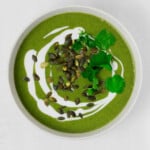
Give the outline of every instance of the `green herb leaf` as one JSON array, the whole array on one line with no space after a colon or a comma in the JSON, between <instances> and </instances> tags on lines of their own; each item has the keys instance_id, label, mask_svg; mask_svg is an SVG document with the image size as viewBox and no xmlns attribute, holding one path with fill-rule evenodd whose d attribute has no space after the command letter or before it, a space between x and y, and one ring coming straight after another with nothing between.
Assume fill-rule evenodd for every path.
<instances>
[{"instance_id":1,"label":"green herb leaf","mask_svg":"<svg viewBox=\"0 0 150 150\"><path fill-rule=\"evenodd\" d=\"M75 40L74 44L72 45L72 49L76 51L80 51L82 47L82 44L80 40Z\"/></svg>"},{"instance_id":2,"label":"green herb leaf","mask_svg":"<svg viewBox=\"0 0 150 150\"><path fill-rule=\"evenodd\" d=\"M96 36L95 40L96 46L103 50L106 50L110 48L110 46L111 46L115 43L116 39L115 38L111 33L104 29Z\"/></svg>"},{"instance_id":3,"label":"green herb leaf","mask_svg":"<svg viewBox=\"0 0 150 150\"><path fill-rule=\"evenodd\" d=\"M111 63L110 65L112 57L111 55L104 52L105 51L100 51L99 53L92 55L91 59L90 60L90 65L93 67L100 67L110 70L112 70Z\"/></svg>"},{"instance_id":4,"label":"green herb leaf","mask_svg":"<svg viewBox=\"0 0 150 150\"><path fill-rule=\"evenodd\" d=\"M96 75L99 71L98 69L94 69L89 66L82 72L82 75L83 77L88 79L89 81L93 81L93 77L94 79Z\"/></svg>"},{"instance_id":5,"label":"green herb leaf","mask_svg":"<svg viewBox=\"0 0 150 150\"><path fill-rule=\"evenodd\" d=\"M98 86L99 82L97 78L95 77L93 77L92 82L92 87L87 89L87 91L86 92L88 96L92 96L97 89L98 91Z\"/></svg>"},{"instance_id":6,"label":"green herb leaf","mask_svg":"<svg viewBox=\"0 0 150 150\"><path fill-rule=\"evenodd\" d=\"M95 78L97 77L93 78L93 81L92 88L96 90L98 89L98 86L99 82L97 78Z\"/></svg>"},{"instance_id":7,"label":"green herb leaf","mask_svg":"<svg viewBox=\"0 0 150 150\"><path fill-rule=\"evenodd\" d=\"M92 39L88 38L86 44L89 48L95 48L96 46L95 41Z\"/></svg>"},{"instance_id":8,"label":"green herb leaf","mask_svg":"<svg viewBox=\"0 0 150 150\"><path fill-rule=\"evenodd\" d=\"M82 43L84 45L90 48L95 48L96 47L95 40L91 35L85 32L81 32L79 38L79 39Z\"/></svg>"},{"instance_id":9,"label":"green herb leaf","mask_svg":"<svg viewBox=\"0 0 150 150\"><path fill-rule=\"evenodd\" d=\"M105 85L108 91L109 90L111 92L120 93L124 90L125 86L125 82L124 78L123 78L119 75L114 75L114 76L109 78L105 81Z\"/></svg>"},{"instance_id":10,"label":"green herb leaf","mask_svg":"<svg viewBox=\"0 0 150 150\"><path fill-rule=\"evenodd\" d=\"M87 93L88 96L92 96L94 94L95 90L92 88L88 88L86 93Z\"/></svg>"}]
</instances>

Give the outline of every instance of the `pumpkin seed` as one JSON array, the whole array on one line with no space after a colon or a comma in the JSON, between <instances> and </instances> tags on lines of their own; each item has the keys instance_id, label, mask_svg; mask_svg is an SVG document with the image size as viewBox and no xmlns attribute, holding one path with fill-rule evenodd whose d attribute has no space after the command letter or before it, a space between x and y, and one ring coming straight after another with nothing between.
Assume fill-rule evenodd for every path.
<instances>
[{"instance_id":1,"label":"pumpkin seed","mask_svg":"<svg viewBox=\"0 0 150 150\"><path fill-rule=\"evenodd\" d=\"M91 51L92 55L93 54L97 53L98 49L96 48L92 48Z\"/></svg>"},{"instance_id":2,"label":"pumpkin seed","mask_svg":"<svg viewBox=\"0 0 150 150\"><path fill-rule=\"evenodd\" d=\"M73 66L74 60L72 59L68 61L67 66L69 68L71 68Z\"/></svg>"},{"instance_id":3,"label":"pumpkin seed","mask_svg":"<svg viewBox=\"0 0 150 150\"><path fill-rule=\"evenodd\" d=\"M76 98L78 99L75 99L75 103L77 106L80 102L80 98Z\"/></svg>"},{"instance_id":4,"label":"pumpkin seed","mask_svg":"<svg viewBox=\"0 0 150 150\"><path fill-rule=\"evenodd\" d=\"M76 70L76 76L79 77L80 75L80 71L78 70Z\"/></svg>"},{"instance_id":5,"label":"pumpkin seed","mask_svg":"<svg viewBox=\"0 0 150 150\"><path fill-rule=\"evenodd\" d=\"M71 74L68 72L66 72L66 78L69 80L71 80Z\"/></svg>"},{"instance_id":6,"label":"pumpkin seed","mask_svg":"<svg viewBox=\"0 0 150 150\"><path fill-rule=\"evenodd\" d=\"M48 83L51 83L53 81L51 77L48 77L47 80Z\"/></svg>"},{"instance_id":7,"label":"pumpkin seed","mask_svg":"<svg viewBox=\"0 0 150 150\"><path fill-rule=\"evenodd\" d=\"M58 111L60 114L64 114L64 111L62 107L58 109Z\"/></svg>"},{"instance_id":8,"label":"pumpkin seed","mask_svg":"<svg viewBox=\"0 0 150 150\"><path fill-rule=\"evenodd\" d=\"M65 85L63 86L63 90L69 90L69 87L65 87L67 86Z\"/></svg>"},{"instance_id":9,"label":"pumpkin seed","mask_svg":"<svg viewBox=\"0 0 150 150\"><path fill-rule=\"evenodd\" d=\"M58 85L53 85L53 87L56 91L58 89Z\"/></svg>"},{"instance_id":10,"label":"pumpkin seed","mask_svg":"<svg viewBox=\"0 0 150 150\"><path fill-rule=\"evenodd\" d=\"M49 101L52 102L57 102L56 98L52 97L49 97Z\"/></svg>"},{"instance_id":11,"label":"pumpkin seed","mask_svg":"<svg viewBox=\"0 0 150 150\"><path fill-rule=\"evenodd\" d=\"M79 70L82 72L86 69L82 66L79 66Z\"/></svg>"},{"instance_id":12,"label":"pumpkin seed","mask_svg":"<svg viewBox=\"0 0 150 150\"><path fill-rule=\"evenodd\" d=\"M64 87L62 83L58 83L58 89L64 89Z\"/></svg>"},{"instance_id":13,"label":"pumpkin seed","mask_svg":"<svg viewBox=\"0 0 150 150\"><path fill-rule=\"evenodd\" d=\"M50 61L55 60L57 58L56 54L52 53L49 53L49 55Z\"/></svg>"},{"instance_id":14,"label":"pumpkin seed","mask_svg":"<svg viewBox=\"0 0 150 150\"><path fill-rule=\"evenodd\" d=\"M73 34L68 34L67 36L66 34L65 40L71 39L72 35Z\"/></svg>"},{"instance_id":15,"label":"pumpkin seed","mask_svg":"<svg viewBox=\"0 0 150 150\"><path fill-rule=\"evenodd\" d=\"M32 60L35 62L37 62L37 56L33 55L32 56Z\"/></svg>"},{"instance_id":16,"label":"pumpkin seed","mask_svg":"<svg viewBox=\"0 0 150 150\"><path fill-rule=\"evenodd\" d=\"M79 66L79 63L76 59L75 62L75 66Z\"/></svg>"},{"instance_id":17,"label":"pumpkin seed","mask_svg":"<svg viewBox=\"0 0 150 150\"><path fill-rule=\"evenodd\" d=\"M60 64L64 63L64 59L62 58L58 58L55 60L55 64Z\"/></svg>"},{"instance_id":18,"label":"pumpkin seed","mask_svg":"<svg viewBox=\"0 0 150 150\"><path fill-rule=\"evenodd\" d=\"M54 50L57 50L59 47L59 43L57 42L55 42L53 46L54 46Z\"/></svg>"},{"instance_id":19,"label":"pumpkin seed","mask_svg":"<svg viewBox=\"0 0 150 150\"><path fill-rule=\"evenodd\" d=\"M65 120L65 118L61 116L57 118L59 119L57 120Z\"/></svg>"},{"instance_id":20,"label":"pumpkin seed","mask_svg":"<svg viewBox=\"0 0 150 150\"><path fill-rule=\"evenodd\" d=\"M74 82L76 80L76 76L74 76L71 78L71 82Z\"/></svg>"},{"instance_id":21,"label":"pumpkin seed","mask_svg":"<svg viewBox=\"0 0 150 150\"><path fill-rule=\"evenodd\" d=\"M72 44L72 37L71 39L72 34L68 34L65 38L65 43L63 44L67 47L71 46Z\"/></svg>"},{"instance_id":22,"label":"pumpkin seed","mask_svg":"<svg viewBox=\"0 0 150 150\"><path fill-rule=\"evenodd\" d=\"M83 114L81 113L79 113L79 117L82 118L83 118Z\"/></svg>"},{"instance_id":23,"label":"pumpkin seed","mask_svg":"<svg viewBox=\"0 0 150 150\"><path fill-rule=\"evenodd\" d=\"M39 81L40 79L40 77L35 73L34 72L33 77L35 81Z\"/></svg>"},{"instance_id":24,"label":"pumpkin seed","mask_svg":"<svg viewBox=\"0 0 150 150\"><path fill-rule=\"evenodd\" d=\"M47 107L49 104L49 100L47 98L44 100L44 103Z\"/></svg>"},{"instance_id":25,"label":"pumpkin seed","mask_svg":"<svg viewBox=\"0 0 150 150\"><path fill-rule=\"evenodd\" d=\"M82 49L83 52L86 52L87 50L86 46L85 48L84 46Z\"/></svg>"},{"instance_id":26,"label":"pumpkin seed","mask_svg":"<svg viewBox=\"0 0 150 150\"><path fill-rule=\"evenodd\" d=\"M66 39L64 44L67 48L68 47L72 45L72 39Z\"/></svg>"},{"instance_id":27,"label":"pumpkin seed","mask_svg":"<svg viewBox=\"0 0 150 150\"><path fill-rule=\"evenodd\" d=\"M67 112L67 116L68 118L72 117L76 117L76 115L74 111L70 110L68 111Z\"/></svg>"},{"instance_id":28,"label":"pumpkin seed","mask_svg":"<svg viewBox=\"0 0 150 150\"><path fill-rule=\"evenodd\" d=\"M72 117L76 117L76 113L74 111L70 111Z\"/></svg>"},{"instance_id":29,"label":"pumpkin seed","mask_svg":"<svg viewBox=\"0 0 150 150\"><path fill-rule=\"evenodd\" d=\"M64 82L64 78L63 80L62 76L59 76L59 81L57 81L61 84L65 83Z\"/></svg>"},{"instance_id":30,"label":"pumpkin seed","mask_svg":"<svg viewBox=\"0 0 150 150\"><path fill-rule=\"evenodd\" d=\"M83 94L81 95L86 97L87 95L85 91L82 93Z\"/></svg>"},{"instance_id":31,"label":"pumpkin seed","mask_svg":"<svg viewBox=\"0 0 150 150\"><path fill-rule=\"evenodd\" d=\"M83 56L81 53L80 55L76 55L75 58L77 59L81 59Z\"/></svg>"},{"instance_id":32,"label":"pumpkin seed","mask_svg":"<svg viewBox=\"0 0 150 150\"><path fill-rule=\"evenodd\" d=\"M96 98L95 96L87 96L88 99L93 101L97 99Z\"/></svg>"},{"instance_id":33,"label":"pumpkin seed","mask_svg":"<svg viewBox=\"0 0 150 150\"><path fill-rule=\"evenodd\" d=\"M67 82L66 83L66 87L70 87L71 83L69 81Z\"/></svg>"},{"instance_id":34,"label":"pumpkin seed","mask_svg":"<svg viewBox=\"0 0 150 150\"><path fill-rule=\"evenodd\" d=\"M49 63L48 62L44 62L40 64L41 69L42 68L46 68L47 67Z\"/></svg>"},{"instance_id":35,"label":"pumpkin seed","mask_svg":"<svg viewBox=\"0 0 150 150\"><path fill-rule=\"evenodd\" d=\"M87 59L88 64L90 61L90 59Z\"/></svg>"},{"instance_id":36,"label":"pumpkin seed","mask_svg":"<svg viewBox=\"0 0 150 150\"><path fill-rule=\"evenodd\" d=\"M62 70L65 71L67 71L67 66L63 66Z\"/></svg>"},{"instance_id":37,"label":"pumpkin seed","mask_svg":"<svg viewBox=\"0 0 150 150\"><path fill-rule=\"evenodd\" d=\"M80 66L83 66L86 61L86 58L84 57L82 57L79 61Z\"/></svg>"},{"instance_id":38,"label":"pumpkin seed","mask_svg":"<svg viewBox=\"0 0 150 150\"><path fill-rule=\"evenodd\" d=\"M46 95L46 98L49 98L52 94L51 90L50 93L49 91Z\"/></svg>"},{"instance_id":39,"label":"pumpkin seed","mask_svg":"<svg viewBox=\"0 0 150 150\"><path fill-rule=\"evenodd\" d=\"M24 76L24 81L29 82L30 80L30 78L26 76L25 78Z\"/></svg>"},{"instance_id":40,"label":"pumpkin seed","mask_svg":"<svg viewBox=\"0 0 150 150\"><path fill-rule=\"evenodd\" d=\"M72 85L72 86L74 89L78 89L79 87L79 85L75 84L77 85Z\"/></svg>"},{"instance_id":41,"label":"pumpkin seed","mask_svg":"<svg viewBox=\"0 0 150 150\"><path fill-rule=\"evenodd\" d=\"M87 106L89 107L93 107L94 105L94 103L88 103Z\"/></svg>"}]
</instances>

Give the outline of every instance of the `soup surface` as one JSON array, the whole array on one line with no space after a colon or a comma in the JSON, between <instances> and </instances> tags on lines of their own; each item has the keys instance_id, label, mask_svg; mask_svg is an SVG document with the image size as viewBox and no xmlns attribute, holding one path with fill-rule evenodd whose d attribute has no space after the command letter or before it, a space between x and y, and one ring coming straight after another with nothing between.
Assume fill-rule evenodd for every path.
<instances>
[{"instance_id":1,"label":"soup surface","mask_svg":"<svg viewBox=\"0 0 150 150\"><path fill-rule=\"evenodd\" d=\"M121 112L128 102L134 86L134 63L128 46L124 39L112 25L103 19L89 14L74 12L70 13L66 13L53 16L43 21L33 28L29 34L25 37L20 46L15 60L14 73L15 86L21 102L29 113L37 120L49 128L68 133L81 133L91 131L102 127L111 122Z\"/></svg>"}]
</instances>

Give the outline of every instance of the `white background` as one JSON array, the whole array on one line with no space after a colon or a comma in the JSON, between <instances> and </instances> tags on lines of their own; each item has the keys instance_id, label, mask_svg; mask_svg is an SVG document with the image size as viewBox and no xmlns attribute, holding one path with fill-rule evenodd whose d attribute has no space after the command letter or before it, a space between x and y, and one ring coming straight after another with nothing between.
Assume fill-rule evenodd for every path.
<instances>
[{"instance_id":1,"label":"white background","mask_svg":"<svg viewBox=\"0 0 150 150\"><path fill-rule=\"evenodd\" d=\"M51 150L49 149L58 150L58 149L65 150L92 150L90 149L99 150L150 150L150 90L149 86L150 82L150 21L150 0L77 0L0 0L0 150ZM38 17L48 12L57 8L70 5L78 5L95 7L103 10L111 14L119 20L128 30L133 36L139 48L142 57L144 78L140 95L135 106L129 116L122 121L119 125L103 135L97 135L89 138L77 139L60 137L47 132L44 130L40 129L27 119L17 106L11 94L8 79L8 65L10 54L17 39L23 30L33 21Z\"/></svg>"}]
</instances>

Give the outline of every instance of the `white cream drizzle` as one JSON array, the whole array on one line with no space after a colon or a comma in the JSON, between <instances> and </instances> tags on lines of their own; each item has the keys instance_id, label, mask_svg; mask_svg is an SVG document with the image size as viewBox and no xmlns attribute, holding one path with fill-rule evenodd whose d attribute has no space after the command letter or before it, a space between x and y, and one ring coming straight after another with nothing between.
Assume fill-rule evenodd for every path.
<instances>
[{"instance_id":1,"label":"white cream drizzle","mask_svg":"<svg viewBox=\"0 0 150 150\"><path fill-rule=\"evenodd\" d=\"M33 73L33 69L35 64L35 70L36 72L40 77L39 83L42 89L45 93L49 93L47 92L52 91L52 96L56 98L57 99L57 103L63 106L72 107L74 107L78 109L74 112L77 114L81 113L84 114L84 117L88 117L96 113L101 110L106 106L113 100L116 95L116 93L113 93L109 92L107 96L104 98L98 101L94 102L94 106L86 110L81 108L82 107L86 106L88 104L87 102L83 102L78 105L77 106L74 102L68 101L64 101L64 99L58 95L56 91L54 90L52 82L51 85L50 83L51 90L47 84L45 77L45 69L42 69L40 66L41 62L44 62L46 54L51 46L56 42L59 42L59 44L63 44L65 39L65 36L71 33L72 35L72 39L77 39L79 35L80 32L85 30L81 27L77 27L73 29L68 29L64 31L51 40L51 41L42 48L41 49L38 53L34 50L32 49L27 52L24 60L24 64L27 75L29 77L31 81L29 82L28 83L28 90L31 96L34 98L37 103L38 108L44 113L54 118L58 118L60 116L66 117L64 121L75 120L81 119L79 117L71 118L67 118L66 113L61 115L56 111L55 110L51 105L47 106L44 104L43 100L38 98L36 94L36 88L34 84ZM116 61L113 61L111 65L112 65L112 76L114 75L118 68L118 62L117 64L118 61L121 67L121 76L123 76L124 72L124 68L122 63L116 56L112 56L114 57ZM63 26L65 27L58 28L52 31L43 37L44 38L68 28L68 26ZM38 60L34 65L34 62L32 60L32 55L37 55ZM52 72L50 72L50 76L52 76ZM88 113L87 115L85 114Z\"/></svg>"},{"instance_id":2,"label":"white cream drizzle","mask_svg":"<svg viewBox=\"0 0 150 150\"><path fill-rule=\"evenodd\" d=\"M43 37L44 39L50 36L51 35L52 35L61 31L65 29L69 28L69 26L65 26L63 27L57 28L47 34Z\"/></svg>"},{"instance_id":3,"label":"white cream drizzle","mask_svg":"<svg viewBox=\"0 0 150 150\"><path fill-rule=\"evenodd\" d=\"M113 55L113 57L114 57L116 61L118 61L121 66L122 71L121 69L121 75L123 78L124 74L124 67L120 59Z\"/></svg>"}]
</instances>

